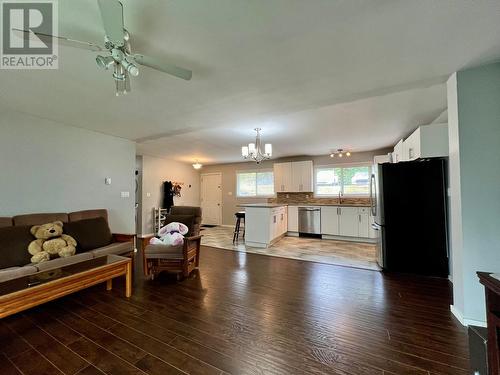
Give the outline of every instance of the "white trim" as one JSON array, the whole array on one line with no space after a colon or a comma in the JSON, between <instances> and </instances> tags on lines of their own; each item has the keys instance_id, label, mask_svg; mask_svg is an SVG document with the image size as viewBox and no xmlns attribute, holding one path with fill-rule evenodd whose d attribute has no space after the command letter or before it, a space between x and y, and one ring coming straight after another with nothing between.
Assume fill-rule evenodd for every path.
<instances>
[{"instance_id":1,"label":"white trim","mask_svg":"<svg viewBox=\"0 0 500 375\"><path fill-rule=\"evenodd\" d=\"M314 166L313 179L313 196L316 198L337 198L339 194L330 194L326 195L317 193L317 171L320 169L325 169L338 168L342 169L346 168L363 167L369 167L368 173L370 176L373 171L373 167L372 163L366 162L361 163L350 163L323 165L318 165ZM340 190L343 197L352 198L368 198L370 197L369 193L365 194L345 194L344 190L344 186L342 182L343 175L340 176Z\"/></svg>"},{"instance_id":2,"label":"white trim","mask_svg":"<svg viewBox=\"0 0 500 375\"><path fill-rule=\"evenodd\" d=\"M220 176L220 187L219 191L220 201L219 211L220 211L219 219L220 222L214 225L219 225L223 223L223 174L220 170L216 172L202 173L200 175L200 208L202 205L202 198L203 190L202 186L203 184L202 180L204 176L212 176L216 175ZM202 220L201 225L206 224L204 223L203 222L203 214L202 216ZM208 225L212 225L214 224L210 224Z\"/></svg>"},{"instance_id":3,"label":"white trim","mask_svg":"<svg viewBox=\"0 0 500 375\"><path fill-rule=\"evenodd\" d=\"M236 190L235 195L236 199L256 199L254 198L261 199L272 198L276 197L276 192L274 189L274 169L272 168L265 168L261 169L256 169L240 170L236 170L235 173L235 177L236 181L235 182ZM269 173L269 172L273 173L273 192L272 194L264 195L258 195L246 196L239 195L239 191L238 174L247 173ZM256 177L256 193L258 188L257 185L257 175Z\"/></svg>"},{"instance_id":4,"label":"white trim","mask_svg":"<svg viewBox=\"0 0 500 375\"><path fill-rule=\"evenodd\" d=\"M464 318L462 312L457 308L453 305L450 305L450 310L452 313L462 325L467 327L468 325L483 327L487 327L487 323L484 321L480 321L472 319L468 319Z\"/></svg>"}]
</instances>

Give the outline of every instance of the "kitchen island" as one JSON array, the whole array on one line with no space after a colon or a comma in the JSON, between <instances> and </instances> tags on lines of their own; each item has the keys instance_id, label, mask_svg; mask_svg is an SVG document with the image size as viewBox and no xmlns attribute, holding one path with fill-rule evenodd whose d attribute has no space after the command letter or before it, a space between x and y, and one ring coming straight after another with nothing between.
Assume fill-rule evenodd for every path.
<instances>
[{"instance_id":1,"label":"kitchen island","mask_svg":"<svg viewBox=\"0 0 500 375\"><path fill-rule=\"evenodd\" d=\"M288 226L287 221L287 205L283 204L265 203L259 204L242 204L238 206L245 208L245 245L255 247L266 248L286 235Z\"/></svg>"}]
</instances>

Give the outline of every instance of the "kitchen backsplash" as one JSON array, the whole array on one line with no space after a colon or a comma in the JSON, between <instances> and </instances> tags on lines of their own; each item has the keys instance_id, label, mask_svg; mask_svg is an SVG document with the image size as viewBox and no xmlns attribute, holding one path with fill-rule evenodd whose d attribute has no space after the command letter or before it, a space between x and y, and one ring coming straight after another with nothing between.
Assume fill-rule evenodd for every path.
<instances>
[{"instance_id":1,"label":"kitchen backsplash","mask_svg":"<svg viewBox=\"0 0 500 375\"><path fill-rule=\"evenodd\" d=\"M296 204L339 204L338 198L320 198L314 197L314 193L277 193L277 198L268 198L268 203L280 203L293 205ZM342 204L351 205L370 206L370 198L366 197L342 197Z\"/></svg>"}]
</instances>

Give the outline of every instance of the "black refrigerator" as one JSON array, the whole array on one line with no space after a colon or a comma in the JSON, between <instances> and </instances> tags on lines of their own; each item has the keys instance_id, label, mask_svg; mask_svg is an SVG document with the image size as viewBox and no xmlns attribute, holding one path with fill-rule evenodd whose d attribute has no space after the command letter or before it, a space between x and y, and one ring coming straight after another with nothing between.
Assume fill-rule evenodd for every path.
<instances>
[{"instance_id":1,"label":"black refrigerator","mask_svg":"<svg viewBox=\"0 0 500 375\"><path fill-rule=\"evenodd\" d=\"M449 266L448 255L447 204L446 192L447 190L446 159L423 159L415 161L379 164L375 166L371 180L372 214L374 218L373 228L379 233L377 254L378 262L382 269L389 272L400 272L439 277L448 277Z\"/></svg>"}]
</instances>

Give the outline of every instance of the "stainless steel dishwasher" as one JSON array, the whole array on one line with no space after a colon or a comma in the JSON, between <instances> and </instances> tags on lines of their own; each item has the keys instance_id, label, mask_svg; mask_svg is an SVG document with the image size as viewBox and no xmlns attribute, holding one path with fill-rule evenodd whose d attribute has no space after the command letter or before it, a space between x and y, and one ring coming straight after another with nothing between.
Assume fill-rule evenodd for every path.
<instances>
[{"instance_id":1,"label":"stainless steel dishwasher","mask_svg":"<svg viewBox=\"0 0 500 375\"><path fill-rule=\"evenodd\" d=\"M299 235L306 235L321 236L321 211L320 207L298 207L298 223Z\"/></svg>"}]
</instances>

